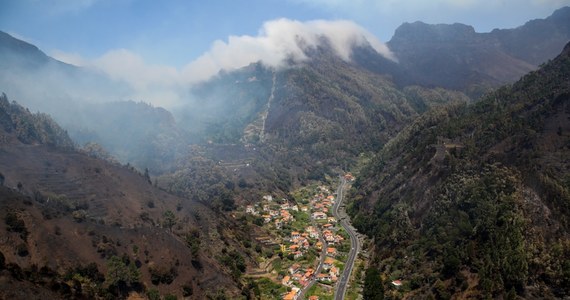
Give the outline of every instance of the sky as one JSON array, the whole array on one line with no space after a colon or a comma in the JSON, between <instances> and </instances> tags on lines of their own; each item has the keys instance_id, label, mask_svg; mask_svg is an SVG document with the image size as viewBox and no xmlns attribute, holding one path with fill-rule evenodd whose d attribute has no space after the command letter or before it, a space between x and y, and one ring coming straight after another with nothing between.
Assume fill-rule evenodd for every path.
<instances>
[{"instance_id":1,"label":"sky","mask_svg":"<svg viewBox=\"0 0 570 300\"><path fill-rule=\"evenodd\" d=\"M389 40L398 26L404 22L449 23L458 22L471 25L479 32L487 32L495 28L511 28L519 26L532 19L548 17L556 8L570 5L570 0L251 0L245 1L225 0L0 0L0 30L31 43L53 57L75 65L96 67L117 79L126 81L142 95L153 87L162 87L165 94L170 86L207 79L222 68L237 68L257 59L266 60L269 65L278 65L285 52L298 51L291 43L295 36L309 32L309 40L320 33L337 40L337 51L341 57L347 55L346 43L361 42L357 36L365 36L367 40L373 40L376 49L387 57L391 55L382 43ZM163 97L160 92L155 97Z\"/></svg>"}]
</instances>

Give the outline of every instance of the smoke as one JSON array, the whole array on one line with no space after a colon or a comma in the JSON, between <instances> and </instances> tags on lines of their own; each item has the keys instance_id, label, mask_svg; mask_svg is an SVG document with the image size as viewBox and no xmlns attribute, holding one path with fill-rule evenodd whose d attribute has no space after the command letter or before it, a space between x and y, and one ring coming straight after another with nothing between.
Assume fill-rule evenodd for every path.
<instances>
[{"instance_id":1,"label":"smoke","mask_svg":"<svg viewBox=\"0 0 570 300\"><path fill-rule=\"evenodd\" d=\"M285 67L285 60L292 60L296 62L301 62L307 59L305 52L305 47L313 48L319 45L321 38L326 38L338 56L345 60L349 60L354 46L370 45L380 54L390 59L395 60L394 56L387 47L370 33L353 22L344 20L336 21L326 21L322 20L303 22L286 19L279 19L266 22L260 30L257 36L230 36L227 42L219 40L215 41L210 50L186 66L182 72L184 78L190 82L195 82L209 79L221 70L232 70L240 68L254 62L260 62L269 67L278 68Z\"/></svg>"},{"instance_id":2,"label":"smoke","mask_svg":"<svg viewBox=\"0 0 570 300\"><path fill-rule=\"evenodd\" d=\"M188 96L188 86L208 80L223 70L232 71L256 62L262 62L265 66L278 69L285 67L285 61L303 62L308 59L305 54L305 50L316 47L322 42L322 38L326 38L338 57L349 61L354 46L370 45L379 53L390 59L395 60L394 56L386 46L370 33L358 25L350 21L325 21L321 20L305 22L286 19L280 19L265 22L256 36L230 36L226 41L216 40L208 51L193 61L178 69L174 67L147 63L142 57L126 49L111 50L100 57L92 60L87 60L76 54L54 51L52 55L63 62L95 69L106 74L112 79L127 84L132 88L129 99L140 100L168 108L183 104Z\"/></svg>"}]
</instances>

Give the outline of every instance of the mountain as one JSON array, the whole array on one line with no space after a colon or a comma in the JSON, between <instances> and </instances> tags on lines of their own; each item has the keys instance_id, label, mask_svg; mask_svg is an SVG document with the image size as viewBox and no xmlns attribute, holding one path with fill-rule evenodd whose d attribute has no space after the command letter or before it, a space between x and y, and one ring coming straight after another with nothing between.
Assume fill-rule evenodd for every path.
<instances>
[{"instance_id":1,"label":"mountain","mask_svg":"<svg viewBox=\"0 0 570 300\"><path fill-rule=\"evenodd\" d=\"M361 173L351 192L354 200L349 210L358 229L374 239L371 274L380 274L386 295L395 298L512 298L563 298L570 295L570 176L569 151L570 137L570 43L557 58L512 85L503 87L471 105L459 104L434 109L418 118L385 146ZM400 289L389 288L389 281L401 278L405 285Z\"/></svg>"},{"instance_id":2,"label":"mountain","mask_svg":"<svg viewBox=\"0 0 570 300\"><path fill-rule=\"evenodd\" d=\"M153 174L159 174L173 170L175 161L183 156L186 151L185 147L192 141L188 133L180 128L171 113L162 108L140 102L116 100L123 98L128 89L124 84L113 81L103 74L88 68L78 67L61 62L48 56L36 47L0 31L0 90L11 95L12 98L35 111L41 111L50 115L67 130L76 143L82 145L86 143L96 143L101 145L116 159L124 163L130 163L141 170L148 168Z\"/></svg>"},{"instance_id":3,"label":"mountain","mask_svg":"<svg viewBox=\"0 0 570 300\"><path fill-rule=\"evenodd\" d=\"M187 147L192 140L188 132L180 128L173 115L166 109L141 102L127 101L84 104L81 110L75 114L67 116L70 137L80 145L91 143L96 143L100 145L120 162L129 163L142 170L148 168L152 174L161 174L175 170L177 160L187 154Z\"/></svg>"},{"instance_id":4,"label":"mountain","mask_svg":"<svg viewBox=\"0 0 570 300\"><path fill-rule=\"evenodd\" d=\"M180 124L193 124L188 130L201 135L203 139L210 142L199 154L200 160L187 159L179 165L181 171L163 180L164 186L192 198L199 189L195 184L202 179L191 176L200 167L192 162L202 162L205 158L212 169L227 174L221 177L237 186L240 181L249 183L241 186L264 186L271 191L278 190L287 193L291 187L311 179L322 179L327 174L334 174L333 169L350 165L360 153L378 149L408 123L429 107L453 101L470 101L467 97L459 92L410 86L402 89L395 85L389 76L375 73L351 61L345 61L337 55L327 41L323 40L320 46L306 49L305 54L308 58L305 62L278 69L267 68L261 63L252 64L235 72L223 73L208 82L194 88L193 93L206 104L200 110L194 105L189 105L188 110L177 114ZM387 60L368 46L360 51L381 64ZM224 166L233 166L224 172ZM209 190L212 184L203 186Z\"/></svg>"},{"instance_id":5,"label":"mountain","mask_svg":"<svg viewBox=\"0 0 570 300\"><path fill-rule=\"evenodd\" d=\"M397 28L393 37L388 43L389 48L394 52L407 77L400 80L426 86L436 86L464 91L473 96L479 96L490 88L513 82L530 71L535 69L541 64L556 56L570 39L570 6L555 11L549 18L530 21L523 25L514 29L496 29L489 33L476 33L473 27L462 24L443 24L431 25L420 22L406 23Z\"/></svg>"},{"instance_id":6,"label":"mountain","mask_svg":"<svg viewBox=\"0 0 570 300\"><path fill-rule=\"evenodd\" d=\"M75 149L65 131L46 115L31 113L3 95L0 99L0 229L3 241L0 247L0 298L37 298L39 294L51 298L125 298L128 294L139 293L169 294L197 299L224 294L233 298L241 293L240 275L252 260L242 243L254 244L249 235L252 231L197 201L174 196L153 186L147 174L141 174L131 167L95 158Z\"/></svg>"}]
</instances>

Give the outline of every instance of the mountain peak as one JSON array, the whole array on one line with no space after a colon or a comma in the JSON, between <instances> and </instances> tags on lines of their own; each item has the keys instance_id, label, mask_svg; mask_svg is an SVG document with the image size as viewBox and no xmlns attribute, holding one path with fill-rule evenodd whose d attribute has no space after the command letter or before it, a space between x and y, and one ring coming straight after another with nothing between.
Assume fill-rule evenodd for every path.
<instances>
[{"instance_id":1,"label":"mountain peak","mask_svg":"<svg viewBox=\"0 0 570 300\"><path fill-rule=\"evenodd\" d=\"M475 35L475 31L472 26L459 23L449 24L427 24L420 21L412 23L405 23L396 29L394 36L390 42L391 43L396 40L423 41L441 41L462 40L470 38Z\"/></svg>"}]
</instances>

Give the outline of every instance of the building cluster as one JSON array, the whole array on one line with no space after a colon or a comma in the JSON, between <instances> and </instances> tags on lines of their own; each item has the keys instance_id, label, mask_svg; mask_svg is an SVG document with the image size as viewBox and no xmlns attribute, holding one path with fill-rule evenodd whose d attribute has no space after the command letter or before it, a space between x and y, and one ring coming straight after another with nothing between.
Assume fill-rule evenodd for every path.
<instances>
[{"instance_id":1,"label":"building cluster","mask_svg":"<svg viewBox=\"0 0 570 300\"><path fill-rule=\"evenodd\" d=\"M283 199L281 200L281 204L274 201L272 195L266 195L258 206L250 205L246 206L246 213L256 216L261 216L265 224L273 222L276 229L281 229L285 223L286 224L290 223L295 220L290 211L299 211L298 205L289 203L287 200Z\"/></svg>"},{"instance_id":2,"label":"building cluster","mask_svg":"<svg viewBox=\"0 0 570 300\"><path fill-rule=\"evenodd\" d=\"M264 196L262 202L256 205L247 205L246 213L261 217L264 223L283 233L280 248L283 255L293 259L293 264L287 269L287 273L281 280L282 284L291 288L286 294L282 295L283 299L298 299L301 289L309 285L312 281L316 280L322 283L334 283L338 281L340 270L335 264L338 253L336 247L345 241L344 237L337 233L337 220L332 214L332 209L335 202L335 198L326 186L318 186L316 194L302 205L293 204L284 199L275 202L272 196ZM305 212L313 220L306 227L290 232L283 229L284 225L294 222L293 212ZM304 267L301 260L311 248L320 254L318 260L324 252L325 258L320 272L316 275L316 262Z\"/></svg>"}]
</instances>

